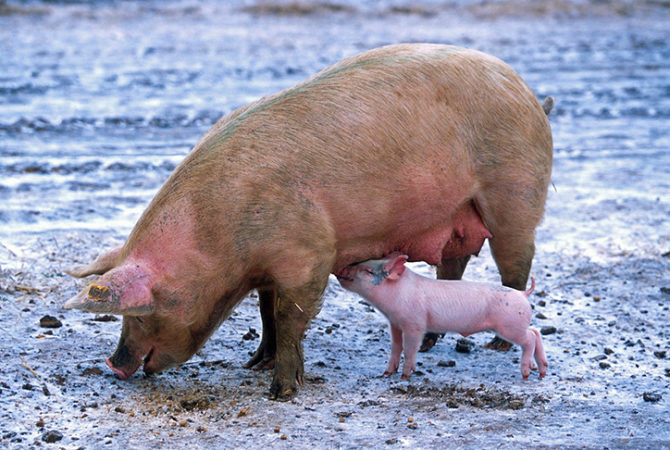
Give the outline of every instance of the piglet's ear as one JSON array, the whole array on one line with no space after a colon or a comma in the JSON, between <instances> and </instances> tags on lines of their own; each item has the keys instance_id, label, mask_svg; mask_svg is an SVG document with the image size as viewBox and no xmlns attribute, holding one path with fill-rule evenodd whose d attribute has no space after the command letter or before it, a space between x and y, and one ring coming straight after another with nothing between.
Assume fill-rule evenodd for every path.
<instances>
[{"instance_id":1,"label":"piglet's ear","mask_svg":"<svg viewBox=\"0 0 670 450\"><path fill-rule=\"evenodd\" d=\"M154 302L151 290L153 283L149 272L140 265L133 263L126 263L116 268L112 269L86 288L76 296L67 301L64 306L65 309L78 309L90 312L128 315L135 316L150 314L154 308Z\"/></svg>"},{"instance_id":2,"label":"piglet's ear","mask_svg":"<svg viewBox=\"0 0 670 450\"><path fill-rule=\"evenodd\" d=\"M392 258L389 263L385 264L384 270L389 274L386 279L394 281L398 280L405 270L405 265L403 265L407 262L408 256L406 255L397 255Z\"/></svg>"}]
</instances>

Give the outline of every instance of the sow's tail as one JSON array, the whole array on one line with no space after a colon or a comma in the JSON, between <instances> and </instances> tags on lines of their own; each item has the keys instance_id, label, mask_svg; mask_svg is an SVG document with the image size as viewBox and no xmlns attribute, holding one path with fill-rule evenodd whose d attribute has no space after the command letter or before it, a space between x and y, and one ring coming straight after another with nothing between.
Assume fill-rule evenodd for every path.
<instances>
[{"instance_id":1,"label":"sow's tail","mask_svg":"<svg viewBox=\"0 0 670 450\"><path fill-rule=\"evenodd\" d=\"M524 290L524 295L527 297L534 291L535 285L534 277L531 277L531 286L529 290L525 291Z\"/></svg>"},{"instance_id":2,"label":"sow's tail","mask_svg":"<svg viewBox=\"0 0 670 450\"><path fill-rule=\"evenodd\" d=\"M550 115L549 114L552 110L555 104L555 99L552 97L546 97L542 105L542 108L545 114L546 115Z\"/></svg>"}]
</instances>

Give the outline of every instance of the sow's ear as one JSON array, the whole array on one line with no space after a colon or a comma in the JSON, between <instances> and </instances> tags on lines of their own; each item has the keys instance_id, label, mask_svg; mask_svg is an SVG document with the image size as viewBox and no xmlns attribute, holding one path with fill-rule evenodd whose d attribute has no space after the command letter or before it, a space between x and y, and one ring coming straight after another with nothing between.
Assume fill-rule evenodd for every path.
<instances>
[{"instance_id":1,"label":"sow's ear","mask_svg":"<svg viewBox=\"0 0 670 450\"><path fill-rule=\"evenodd\" d=\"M385 264L384 271L388 273L387 279L395 281L398 280L405 270L405 265L403 265L407 262L408 256L406 255L397 255L392 258L389 263Z\"/></svg>"},{"instance_id":2,"label":"sow's ear","mask_svg":"<svg viewBox=\"0 0 670 450\"><path fill-rule=\"evenodd\" d=\"M149 272L139 265L132 263L127 263L106 273L76 296L67 301L64 306L65 309L78 309L90 312L128 315L135 316L150 314L155 307L151 290L153 284Z\"/></svg>"},{"instance_id":3,"label":"sow's ear","mask_svg":"<svg viewBox=\"0 0 670 450\"><path fill-rule=\"evenodd\" d=\"M101 255L92 262L86 265L80 265L72 267L66 270L69 275L80 278L93 274L102 274L117 266L119 262L119 258L123 247L123 245Z\"/></svg>"}]
</instances>

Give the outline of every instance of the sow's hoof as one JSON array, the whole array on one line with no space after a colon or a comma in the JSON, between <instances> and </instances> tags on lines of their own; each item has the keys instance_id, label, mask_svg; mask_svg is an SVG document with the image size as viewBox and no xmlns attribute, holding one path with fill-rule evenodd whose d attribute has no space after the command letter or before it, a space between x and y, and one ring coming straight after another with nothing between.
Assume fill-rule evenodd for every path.
<instances>
[{"instance_id":1,"label":"sow's hoof","mask_svg":"<svg viewBox=\"0 0 670 450\"><path fill-rule=\"evenodd\" d=\"M512 344L496 336L489 343L484 346L485 348L500 351L508 351L512 346Z\"/></svg>"},{"instance_id":2,"label":"sow's hoof","mask_svg":"<svg viewBox=\"0 0 670 450\"><path fill-rule=\"evenodd\" d=\"M440 337L444 337L444 334L431 333L429 332L424 335L422 343L419 349L419 352L426 352L432 348L437 342Z\"/></svg>"},{"instance_id":3,"label":"sow's hoof","mask_svg":"<svg viewBox=\"0 0 670 450\"><path fill-rule=\"evenodd\" d=\"M287 401L291 399L296 396L298 390L297 383L289 383L287 385L279 381L275 378L272 383L270 390L270 399L280 401Z\"/></svg>"},{"instance_id":4,"label":"sow's hoof","mask_svg":"<svg viewBox=\"0 0 670 450\"><path fill-rule=\"evenodd\" d=\"M275 364L275 354L270 352L266 351L262 344L255 353L247 362L243 367L246 369L261 370L269 370L274 368Z\"/></svg>"}]
</instances>

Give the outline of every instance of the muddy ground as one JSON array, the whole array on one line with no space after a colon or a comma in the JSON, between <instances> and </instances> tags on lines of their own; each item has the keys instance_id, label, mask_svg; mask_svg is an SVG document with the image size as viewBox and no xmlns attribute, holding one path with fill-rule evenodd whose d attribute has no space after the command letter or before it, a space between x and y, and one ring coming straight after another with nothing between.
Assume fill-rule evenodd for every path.
<instances>
[{"instance_id":1,"label":"muddy ground","mask_svg":"<svg viewBox=\"0 0 670 450\"><path fill-rule=\"evenodd\" d=\"M8 448L235 448L319 448L400 447L423 448L670 448L670 137L670 79L669 8L664 2L544 2L544 9L521 2L465 2L426 2L419 6L395 2L302 3L234 2L228 4L99 2L88 5L52 2L0 2L0 36L7 45L7 74L1 78L0 131L0 314L2 373L0 377L0 446ZM557 106L551 116L556 155L545 220L537 231L533 326L541 329L550 366L546 378L521 380L518 348L504 354L482 348L492 335L473 335L469 352L456 351L457 336L448 336L418 358L418 371L410 381L381 377L389 351L389 333L383 316L332 279L326 291L324 305L304 340L306 381L295 400L283 403L267 399L271 374L241 368L258 344L261 325L254 293L245 299L190 362L162 374L119 381L103 362L115 348L121 322L116 317L61 310L61 305L87 283L64 275L66 266L89 261L101 251L121 243L148 200L198 137L219 115L256 97L290 85L343 56L386 43L415 40L449 42L487 50L510 62L539 94L556 96ZM487 245L465 272L466 279L500 281ZM159 55L175 67L174 72L142 71L142 61ZM239 56L239 72L223 64L220 78L207 66L223 56ZM180 72L181 57L205 61L192 79ZM190 100L183 117L173 113L184 95ZM179 34L187 28L198 28L201 38ZM116 42L108 43L101 24L109 26ZM177 42L170 50L164 35L175 32ZM91 79L82 76L96 56ZM417 270L430 275L434 269L417 263ZM181 48L180 38L202 43ZM40 38L49 32L53 42Z\"/></svg>"}]
</instances>

